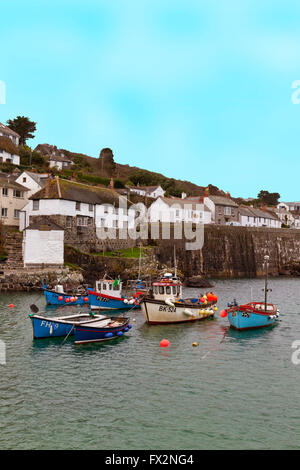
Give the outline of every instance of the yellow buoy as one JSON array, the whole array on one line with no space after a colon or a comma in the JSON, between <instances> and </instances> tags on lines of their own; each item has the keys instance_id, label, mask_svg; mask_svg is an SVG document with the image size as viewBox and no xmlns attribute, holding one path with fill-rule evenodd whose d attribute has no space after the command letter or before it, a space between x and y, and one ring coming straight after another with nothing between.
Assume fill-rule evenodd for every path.
<instances>
[{"instance_id":1,"label":"yellow buoy","mask_svg":"<svg viewBox=\"0 0 300 470\"><path fill-rule=\"evenodd\" d=\"M195 341L192 345L194 346L192 347L197 347L198 345L197 341L196 343Z\"/></svg>"},{"instance_id":2,"label":"yellow buoy","mask_svg":"<svg viewBox=\"0 0 300 470\"><path fill-rule=\"evenodd\" d=\"M217 311L219 309L216 307L214 307L214 311Z\"/></svg>"}]
</instances>

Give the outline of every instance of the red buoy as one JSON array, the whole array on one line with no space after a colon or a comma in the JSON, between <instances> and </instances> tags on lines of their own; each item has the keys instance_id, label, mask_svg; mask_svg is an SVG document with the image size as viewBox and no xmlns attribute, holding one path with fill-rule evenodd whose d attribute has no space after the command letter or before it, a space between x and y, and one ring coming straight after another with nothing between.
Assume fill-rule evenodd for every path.
<instances>
[{"instance_id":1,"label":"red buoy","mask_svg":"<svg viewBox=\"0 0 300 470\"><path fill-rule=\"evenodd\" d=\"M169 347L170 343L170 341L166 339L162 339L160 342L160 347Z\"/></svg>"},{"instance_id":2,"label":"red buoy","mask_svg":"<svg viewBox=\"0 0 300 470\"><path fill-rule=\"evenodd\" d=\"M87 302L88 302L88 297L84 297L84 301Z\"/></svg>"},{"instance_id":3,"label":"red buoy","mask_svg":"<svg viewBox=\"0 0 300 470\"><path fill-rule=\"evenodd\" d=\"M60 301L64 300L63 299L63 296L59 296L58 299Z\"/></svg>"},{"instance_id":4,"label":"red buoy","mask_svg":"<svg viewBox=\"0 0 300 470\"><path fill-rule=\"evenodd\" d=\"M223 318L227 317L228 314L226 310L221 310L220 312L220 316Z\"/></svg>"},{"instance_id":5,"label":"red buoy","mask_svg":"<svg viewBox=\"0 0 300 470\"><path fill-rule=\"evenodd\" d=\"M68 303L69 302L69 298L65 298L65 302Z\"/></svg>"},{"instance_id":6,"label":"red buoy","mask_svg":"<svg viewBox=\"0 0 300 470\"><path fill-rule=\"evenodd\" d=\"M10 309L11 308L14 308L14 304L9 304Z\"/></svg>"}]
</instances>

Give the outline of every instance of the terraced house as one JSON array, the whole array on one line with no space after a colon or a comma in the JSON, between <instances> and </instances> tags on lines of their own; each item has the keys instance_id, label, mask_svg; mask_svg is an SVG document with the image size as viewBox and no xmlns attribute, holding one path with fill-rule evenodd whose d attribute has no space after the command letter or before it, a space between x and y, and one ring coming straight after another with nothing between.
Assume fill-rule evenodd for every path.
<instances>
[{"instance_id":1,"label":"terraced house","mask_svg":"<svg viewBox=\"0 0 300 470\"><path fill-rule=\"evenodd\" d=\"M112 189L95 186L89 186L84 184L55 177L47 180L45 186L39 191L31 196L24 210L20 223L20 229L23 230L33 222L52 222L64 229L64 238L65 242L84 250L98 250L103 248L103 244L108 245L112 248L125 248L129 245L127 240L119 238L120 229L132 228L134 224L135 211L133 211L125 198ZM116 230L116 240L107 240L103 243L96 234L99 228Z\"/></svg>"},{"instance_id":2,"label":"terraced house","mask_svg":"<svg viewBox=\"0 0 300 470\"><path fill-rule=\"evenodd\" d=\"M25 187L17 183L10 177L5 174L0 174L0 214L1 222L5 225L19 227L19 220L21 211L26 204L28 200L28 189Z\"/></svg>"}]
</instances>

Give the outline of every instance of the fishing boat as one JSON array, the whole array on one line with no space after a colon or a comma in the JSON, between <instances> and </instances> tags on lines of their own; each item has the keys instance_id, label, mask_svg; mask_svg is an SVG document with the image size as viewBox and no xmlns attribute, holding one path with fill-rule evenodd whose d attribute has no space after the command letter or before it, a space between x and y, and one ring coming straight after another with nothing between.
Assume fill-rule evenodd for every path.
<instances>
[{"instance_id":1,"label":"fishing boat","mask_svg":"<svg viewBox=\"0 0 300 470\"><path fill-rule=\"evenodd\" d=\"M74 334L75 344L81 344L85 343L98 342L110 340L122 337L123 335L131 329L130 319L127 317L122 317L108 318L106 317L98 321L92 322L83 323L75 326L75 332Z\"/></svg>"},{"instance_id":2,"label":"fishing boat","mask_svg":"<svg viewBox=\"0 0 300 470\"><path fill-rule=\"evenodd\" d=\"M55 305L59 306L72 305L82 305L89 303L88 293L83 293L65 292L62 285L56 285L53 289L49 289L46 282L44 280L43 285L43 289L47 305Z\"/></svg>"},{"instance_id":3,"label":"fishing boat","mask_svg":"<svg viewBox=\"0 0 300 470\"><path fill-rule=\"evenodd\" d=\"M33 335L34 339L56 337L67 336L74 333L75 325L78 325L82 323L86 324L101 320L106 317L99 315L95 315L81 314L71 315L56 317L49 317L42 315L38 315L38 309L34 304L31 307L32 312L29 316L32 323L33 331Z\"/></svg>"},{"instance_id":4,"label":"fishing boat","mask_svg":"<svg viewBox=\"0 0 300 470\"><path fill-rule=\"evenodd\" d=\"M228 308L220 312L220 315L224 317L227 316L231 327L237 330L246 330L272 326L279 319L279 311L275 304L268 303L267 299L268 293L272 289L268 289L268 275L269 257L267 254L264 258L265 276L265 288L263 289L265 293L265 300L260 302L251 302L241 305L239 305L235 299L231 304L228 304Z\"/></svg>"},{"instance_id":5,"label":"fishing boat","mask_svg":"<svg viewBox=\"0 0 300 470\"><path fill-rule=\"evenodd\" d=\"M152 283L152 289L150 295L142 299L141 304L141 308L145 319L148 324L163 324L187 322L212 318L217 310L216 304L218 299L212 292L198 298L182 298L182 285L181 280L177 279L176 272L174 278L171 273L166 273L160 280Z\"/></svg>"},{"instance_id":6,"label":"fishing boat","mask_svg":"<svg viewBox=\"0 0 300 470\"><path fill-rule=\"evenodd\" d=\"M113 280L109 279L103 279L96 282L95 289L88 289L88 297L91 309L112 310L124 310L140 308L139 295L138 293L130 297L125 297L122 293L122 282L118 279Z\"/></svg>"}]
</instances>

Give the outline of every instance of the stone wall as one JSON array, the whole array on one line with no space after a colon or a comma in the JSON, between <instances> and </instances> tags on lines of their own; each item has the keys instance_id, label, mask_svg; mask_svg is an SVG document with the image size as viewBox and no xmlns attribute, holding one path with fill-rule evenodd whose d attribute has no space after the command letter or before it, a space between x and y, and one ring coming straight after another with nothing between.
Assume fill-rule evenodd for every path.
<instances>
[{"instance_id":1,"label":"stone wall","mask_svg":"<svg viewBox=\"0 0 300 470\"><path fill-rule=\"evenodd\" d=\"M157 257L159 261L173 266L173 248L175 243L178 266L186 276L200 275L211 278L224 277L255 277L264 275L263 263L265 254L270 256L269 268L270 274L277 276L286 264L300 260L300 230L256 228L210 225L205 226L203 250L185 251L185 240L157 240Z\"/></svg>"}]
</instances>

